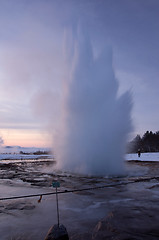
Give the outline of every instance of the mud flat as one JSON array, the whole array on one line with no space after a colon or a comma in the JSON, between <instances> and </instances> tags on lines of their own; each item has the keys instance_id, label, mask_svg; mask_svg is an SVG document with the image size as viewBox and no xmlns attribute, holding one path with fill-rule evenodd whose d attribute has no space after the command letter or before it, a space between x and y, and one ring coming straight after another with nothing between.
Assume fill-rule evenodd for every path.
<instances>
[{"instance_id":1,"label":"mud flat","mask_svg":"<svg viewBox=\"0 0 159 240\"><path fill-rule=\"evenodd\" d=\"M60 216L61 223L65 225L68 231L71 240L75 240L130 239L159 239L159 168L159 162L150 162L126 161L126 171L124 176L108 177L96 177L80 176L64 172L55 171L55 162L50 160L46 161L38 160L40 161L24 162L20 162L12 161L0 164L0 197L5 197L21 195L45 193L55 191L52 187L52 181L58 180L61 184L60 190L69 190L93 187L103 186L107 185L108 187L99 189L60 194L59 196ZM12 200L0 201L0 213L1 217L0 226L0 235L2 240L8 240L12 239L19 240L43 240L46 235L48 230L52 225L57 223L55 195L43 196L41 202L38 203L39 197Z\"/></svg>"}]
</instances>

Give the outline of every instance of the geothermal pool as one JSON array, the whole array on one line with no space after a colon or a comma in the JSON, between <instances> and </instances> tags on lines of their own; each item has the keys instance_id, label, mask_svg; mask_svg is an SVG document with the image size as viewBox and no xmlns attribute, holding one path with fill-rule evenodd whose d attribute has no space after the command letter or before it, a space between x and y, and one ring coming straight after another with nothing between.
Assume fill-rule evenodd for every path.
<instances>
[{"instance_id":1,"label":"geothermal pool","mask_svg":"<svg viewBox=\"0 0 159 240\"><path fill-rule=\"evenodd\" d=\"M158 225L159 219L158 213L159 209L158 198L159 200L159 163L151 160L158 155L149 154L151 162L135 161L125 162L125 172L123 176L92 177L88 176L71 174L67 172L62 172L55 170L55 164L51 159L47 160L20 161L12 160L0 163L0 197L4 197L31 194L45 193L55 191L52 187L52 181L58 180L61 185L60 190L69 190L108 185L109 187L103 189L89 190L82 192L59 194L60 218L60 222L65 225L72 240L93 239L112 239L112 237L119 239L158 239L159 235ZM12 239L19 240L43 240L51 226L57 223L55 194L50 196L43 196L41 202L38 204L38 197L23 199L0 201L0 213L1 217L0 226L0 235L2 240L8 240ZM126 156L131 158L132 156Z\"/></svg>"}]
</instances>

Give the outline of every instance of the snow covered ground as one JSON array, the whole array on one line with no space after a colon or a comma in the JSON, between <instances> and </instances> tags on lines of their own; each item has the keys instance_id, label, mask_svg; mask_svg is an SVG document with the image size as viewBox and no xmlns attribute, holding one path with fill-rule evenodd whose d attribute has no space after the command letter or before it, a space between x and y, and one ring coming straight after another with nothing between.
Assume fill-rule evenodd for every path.
<instances>
[{"instance_id":1,"label":"snow covered ground","mask_svg":"<svg viewBox=\"0 0 159 240\"><path fill-rule=\"evenodd\" d=\"M1 161L6 160L26 160L37 159L41 158L48 159L53 158L53 156L50 152L51 152L51 149L49 148L37 148L33 147L31 148L15 146L16 147L7 146L9 147L1 147L0 150L0 159ZM45 154L47 152L48 152L51 154ZM40 152L40 154L36 154L39 152ZM44 152L44 153L43 155L42 152Z\"/></svg>"},{"instance_id":2,"label":"snow covered ground","mask_svg":"<svg viewBox=\"0 0 159 240\"><path fill-rule=\"evenodd\" d=\"M125 156L125 160L131 160L146 161L159 161L159 152L155 152L151 153L150 152L146 153L141 153L141 155L139 158L137 153L133 154L126 154Z\"/></svg>"},{"instance_id":3,"label":"snow covered ground","mask_svg":"<svg viewBox=\"0 0 159 240\"><path fill-rule=\"evenodd\" d=\"M17 154L21 152L30 153L34 153L38 151L51 151L51 149L49 148L43 148L29 147L13 146L0 146L0 153L8 153Z\"/></svg>"},{"instance_id":4,"label":"snow covered ground","mask_svg":"<svg viewBox=\"0 0 159 240\"><path fill-rule=\"evenodd\" d=\"M9 160L30 160L35 159L33 160L41 158L47 159L45 158L49 159L54 157L51 155L42 154L38 155L30 154L29 155L25 154L19 154L13 153L15 154L0 154L0 161Z\"/></svg>"},{"instance_id":5,"label":"snow covered ground","mask_svg":"<svg viewBox=\"0 0 159 240\"><path fill-rule=\"evenodd\" d=\"M36 148L34 147L30 148L17 146L13 147L10 146L6 147L1 147L0 150L0 160L28 160L42 158L53 158L53 155L51 154L45 154L35 155L35 152L41 151L42 152L51 152L51 149L49 148ZM131 160L146 161L159 161L159 153L157 152L153 152L155 153L141 153L141 155L139 158L137 153L129 154L125 154L125 160L127 161ZM23 154L20 153L23 152ZM27 154L24 154L25 153Z\"/></svg>"}]
</instances>

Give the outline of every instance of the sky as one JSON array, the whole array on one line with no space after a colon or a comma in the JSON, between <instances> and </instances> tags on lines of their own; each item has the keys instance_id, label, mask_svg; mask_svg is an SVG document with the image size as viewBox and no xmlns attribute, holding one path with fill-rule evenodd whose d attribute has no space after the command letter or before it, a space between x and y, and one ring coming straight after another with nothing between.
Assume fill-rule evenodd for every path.
<instances>
[{"instance_id":1,"label":"sky","mask_svg":"<svg viewBox=\"0 0 159 240\"><path fill-rule=\"evenodd\" d=\"M120 95L130 89L133 103L132 116L133 129L130 135L133 137L137 134L143 135L145 131L150 130L154 131L159 131L159 93L158 95L159 83L158 79L159 73L159 1L157 0L51 0L0 0L0 140L6 145L14 145L44 147L49 147L51 139L48 131L50 122L47 118L52 119L52 130L58 123L58 110L60 107L60 97L63 93L64 83L67 76L67 67L65 55L67 54L67 49L66 32L70 34L80 24L86 28L89 34L96 55L106 45L112 46L113 56L113 65L116 77L119 83L118 95Z\"/></svg>"}]
</instances>

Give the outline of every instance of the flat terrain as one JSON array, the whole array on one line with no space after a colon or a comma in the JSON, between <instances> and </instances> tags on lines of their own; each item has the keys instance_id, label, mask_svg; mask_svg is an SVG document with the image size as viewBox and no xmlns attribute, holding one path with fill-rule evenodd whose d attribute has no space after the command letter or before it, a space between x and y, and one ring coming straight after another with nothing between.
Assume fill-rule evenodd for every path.
<instances>
[{"instance_id":1,"label":"flat terrain","mask_svg":"<svg viewBox=\"0 0 159 240\"><path fill-rule=\"evenodd\" d=\"M67 229L71 240L76 240L129 239L159 239L159 162L148 162L130 161L125 163L126 169L124 176L112 177L97 177L79 176L63 172L56 171L54 162L49 160L41 161L43 160L28 162L19 162L13 161L7 161L0 164L0 198L5 197L30 194L36 194L56 191L52 187L52 181L58 180L61 184L60 191L102 186L109 186L105 188L60 194L59 193L60 221ZM41 202L38 203L39 197L11 200L0 201L0 214L1 218L0 225L0 232L1 240L26 240L30 239L35 240L43 240L51 226L57 223L55 194L48 196L43 196Z\"/></svg>"}]
</instances>

